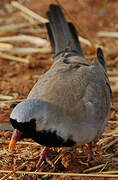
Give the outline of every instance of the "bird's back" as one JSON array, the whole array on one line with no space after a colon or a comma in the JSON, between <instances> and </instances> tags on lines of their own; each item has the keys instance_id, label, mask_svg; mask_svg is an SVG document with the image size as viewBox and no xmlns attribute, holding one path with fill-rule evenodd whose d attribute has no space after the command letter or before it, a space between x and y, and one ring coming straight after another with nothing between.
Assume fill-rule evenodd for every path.
<instances>
[{"instance_id":1,"label":"bird's back","mask_svg":"<svg viewBox=\"0 0 118 180\"><path fill-rule=\"evenodd\" d=\"M56 108L49 109L48 115L46 120L48 123L42 128L48 129L52 129L57 131L59 135L63 136L65 139L70 136L74 140L79 144L84 144L100 137L103 131L106 124L109 112L110 96L109 90L106 83L106 79L103 68L98 61L92 64L86 63L81 64L81 57L79 62L79 56L72 56L65 61L64 57L61 58L53 64L49 71L43 75L35 85L29 94L28 98L38 98L46 101L53 104ZM74 59L72 62L71 58Z\"/></svg>"}]
</instances>

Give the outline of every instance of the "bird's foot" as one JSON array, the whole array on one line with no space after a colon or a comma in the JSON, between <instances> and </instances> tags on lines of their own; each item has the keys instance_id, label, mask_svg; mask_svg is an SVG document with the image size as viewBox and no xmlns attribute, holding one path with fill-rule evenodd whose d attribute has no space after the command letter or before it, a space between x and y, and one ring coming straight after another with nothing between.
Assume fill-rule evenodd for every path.
<instances>
[{"instance_id":1,"label":"bird's foot","mask_svg":"<svg viewBox=\"0 0 118 180\"><path fill-rule=\"evenodd\" d=\"M38 159L38 162L36 166L39 170L39 168L40 166L43 161L45 161L50 165L53 167L54 167L54 164L49 160L47 156L50 148L48 147L44 147L39 156L35 158Z\"/></svg>"},{"instance_id":2,"label":"bird's foot","mask_svg":"<svg viewBox=\"0 0 118 180\"><path fill-rule=\"evenodd\" d=\"M94 156L93 145L91 141L88 145L88 159L87 160L88 162L94 160Z\"/></svg>"}]
</instances>

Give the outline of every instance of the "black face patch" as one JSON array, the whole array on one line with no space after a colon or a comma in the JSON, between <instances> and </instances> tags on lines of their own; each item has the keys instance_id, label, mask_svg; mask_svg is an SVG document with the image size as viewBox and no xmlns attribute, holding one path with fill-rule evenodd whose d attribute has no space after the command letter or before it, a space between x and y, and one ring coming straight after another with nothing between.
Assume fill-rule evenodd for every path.
<instances>
[{"instance_id":1,"label":"black face patch","mask_svg":"<svg viewBox=\"0 0 118 180\"><path fill-rule=\"evenodd\" d=\"M15 129L17 129L22 132L22 137L20 138L32 138L32 136L34 136L36 132L36 120L35 119L31 119L30 122L26 122L20 123L22 122L18 122L15 120L10 118L10 121L12 125L14 128Z\"/></svg>"}]
</instances>

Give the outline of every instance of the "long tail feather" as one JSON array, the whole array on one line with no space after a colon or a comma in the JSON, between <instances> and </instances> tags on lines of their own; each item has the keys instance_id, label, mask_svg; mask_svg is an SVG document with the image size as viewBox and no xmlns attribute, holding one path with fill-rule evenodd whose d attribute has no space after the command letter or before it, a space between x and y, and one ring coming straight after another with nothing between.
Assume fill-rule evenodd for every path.
<instances>
[{"instance_id":1,"label":"long tail feather","mask_svg":"<svg viewBox=\"0 0 118 180\"><path fill-rule=\"evenodd\" d=\"M65 50L70 52L74 52L83 57L84 56L79 42L76 30L73 24L71 23L66 22L65 18L59 6L55 5L51 4L53 5L50 5L50 9L47 13L49 19L49 23L47 23L46 28L47 26L49 36L50 38L51 43L53 50L54 55L56 55L60 53L65 51Z\"/></svg>"}]
</instances>

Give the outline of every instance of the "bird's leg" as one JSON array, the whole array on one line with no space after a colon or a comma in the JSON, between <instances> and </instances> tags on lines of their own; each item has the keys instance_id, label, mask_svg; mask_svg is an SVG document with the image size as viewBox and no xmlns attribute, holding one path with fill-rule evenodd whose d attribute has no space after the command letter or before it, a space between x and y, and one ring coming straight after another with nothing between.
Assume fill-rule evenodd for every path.
<instances>
[{"instance_id":1,"label":"bird's leg","mask_svg":"<svg viewBox=\"0 0 118 180\"><path fill-rule=\"evenodd\" d=\"M94 156L93 145L91 141L88 145L88 161L87 159L88 162L94 159Z\"/></svg>"},{"instance_id":2,"label":"bird's leg","mask_svg":"<svg viewBox=\"0 0 118 180\"><path fill-rule=\"evenodd\" d=\"M40 167L41 164L44 160L53 167L54 167L53 163L48 159L47 155L49 151L50 148L48 147L44 147L39 156L38 157L38 162L36 166L39 167Z\"/></svg>"}]
</instances>

